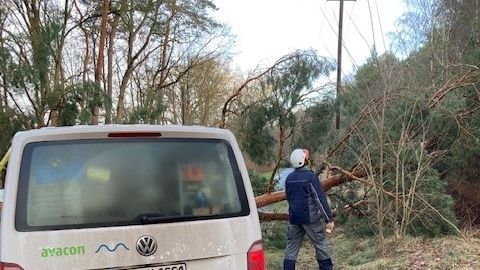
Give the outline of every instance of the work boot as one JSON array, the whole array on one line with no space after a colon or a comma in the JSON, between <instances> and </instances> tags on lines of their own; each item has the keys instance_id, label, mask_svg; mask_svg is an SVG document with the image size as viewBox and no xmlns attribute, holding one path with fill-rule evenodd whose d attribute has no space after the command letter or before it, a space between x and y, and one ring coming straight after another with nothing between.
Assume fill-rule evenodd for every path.
<instances>
[{"instance_id":1,"label":"work boot","mask_svg":"<svg viewBox=\"0 0 480 270\"><path fill-rule=\"evenodd\" d=\"M287 270L295 270L295 265L296 261L294 260L289 260L285 259L284 262L284 268L282 269Z\"/></svg>"},{"instance_id":2,"label":"work boot","mask_svg":"<svg viewBox=\"0 0 480 270\"><path fill-rule=\"evenodd\" d=\"M319 269L322 270L333 270L333 264L331 260L332 259L326 259L324 260L317 260L319 265Z\"/></svg>"}]
</instances>

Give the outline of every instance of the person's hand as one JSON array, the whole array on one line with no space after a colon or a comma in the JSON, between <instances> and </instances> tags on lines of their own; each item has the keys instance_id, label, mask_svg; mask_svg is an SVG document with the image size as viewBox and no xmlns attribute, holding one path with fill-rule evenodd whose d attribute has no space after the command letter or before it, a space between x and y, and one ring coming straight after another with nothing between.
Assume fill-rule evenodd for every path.
<instances>
[{"instance_id":1,"label":"person's hand","mask_svg":"<svg viewBox=\"0 0 480 270\"><path fill-rule=\"evenodd\" d=\"M327 233L331 233L334 227L334 221L332 221L326 224L326 231Z\"/></svg>"}]
</instances>

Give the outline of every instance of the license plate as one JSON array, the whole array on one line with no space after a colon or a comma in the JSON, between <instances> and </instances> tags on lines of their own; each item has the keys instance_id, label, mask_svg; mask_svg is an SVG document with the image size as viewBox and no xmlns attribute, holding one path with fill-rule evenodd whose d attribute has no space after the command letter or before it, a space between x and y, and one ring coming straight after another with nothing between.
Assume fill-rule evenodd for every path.
<instances>
[{"instance_id":1,"label":"license plate","mask_svg":"<svg viewBox=\"0 0 480 270\"><path fill-rule=\"evenodd\" d=\"M181 264L165 265L159 266L155 266L143 268L138 268L135 270L187 270L185 262Z\"/></svg>"}]
</instances>

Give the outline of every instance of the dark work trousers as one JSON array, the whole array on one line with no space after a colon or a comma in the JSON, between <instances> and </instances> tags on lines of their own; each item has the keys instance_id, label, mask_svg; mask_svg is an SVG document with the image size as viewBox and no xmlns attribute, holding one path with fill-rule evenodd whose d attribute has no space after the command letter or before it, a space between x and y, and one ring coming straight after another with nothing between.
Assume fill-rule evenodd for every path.
<instances>
[{"instance_id":1,"label":"dark work trousers","mask_svg":"<svg viewBox=\"0 0 480 270\"><path fill-rule=\"evenodd\" d=\"M285 260L293 263L295 262L305 234L309 237L313 244L315 248L316 258L322 268L322 262L327 262L327 261L331 264L329 243L326 237L325 232L325 224L323 220L321 220L315 223L301 225L289 224L288 229L287 242L285 252ZM330 266L328 269L332 269Z\"/></svg>"}]
</instances>

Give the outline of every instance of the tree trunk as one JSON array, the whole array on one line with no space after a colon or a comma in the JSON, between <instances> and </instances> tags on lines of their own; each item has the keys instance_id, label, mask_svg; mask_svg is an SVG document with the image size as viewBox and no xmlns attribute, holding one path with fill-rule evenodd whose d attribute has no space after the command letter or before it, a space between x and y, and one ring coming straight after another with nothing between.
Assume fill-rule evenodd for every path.
<instances>
[{"instance_id":1,"label":"tree trunk","mask_svg":"<svg viewBox=\"0 0 480 270\"><path fill-rule=\"evenodd\" d=\"M4 102L3 93L5 91L0 91L0 113L4 113L5 111L6 106L4 106Z\"/></svg>"},{"instance_id":2,"label":"tree trunk","mask_svg":"<svg viewBox=\"0 0 480 270\"><path fill-rule=\"evenodd\" d=\"M83 87L82 96L82 100L80 103L81 111L84 111L86 108L86 94L88 93L87 84L88 72L88 68L90 56L89 43L89 36L87 30L81 26L82 29L85 35L85 54L83 60L82 82L82 89Z\"/></svg>"},{"instance_id":3,"label":"tree trunk","mask_svg":"<svg viewBox=\"0 0 480 270\"><path fill-rule=\"evenodd\" d=\"M106 114L105 117L105 123L109 125L112 121L112 111L113 89L113 57L114 43L119 17L120 16L116 15L112 23L110 32L109 36L108 51L107 55L108 59L107 66L108 64L107 72L108 70L107 85L107 99L105 103Z\"/></svg>"},{"instance_id":4,"label":"tree trunk","mask_svg":"<svg viewBox=\"0 0 480 270\"><path fill-rule=\"evenodd\" d=\"M98 49L98 55L95 70L95 84L100 88L103 77L104 53L107 30L107 23L110 4L110 0L103 0L102 9L102 15L100 29L100 37ZM92 111L92 115L91 124L96 126L98 123L99 112L99 108L96 103Z\"/></svg>"},{"instance_id":5,"label":"tree trunk","mask_svg":"<svg viewBox=\"0 0 480 270\"><path fill-rule=\"evenodd\" d=\"M144 14L144 16L138 26L135 28L133 20L131 17L129 22L127 23L128 27L128 38L127 67L122 79L121 85L120 85L118 98L117 103L117 109L116 122L120 123L125 121L124 113L125 109L124 101L127 87L130 79L135 69L141 62L146 61L147 57L140 60L138 59L142 54L145 50L150 42L151 37L156 30L157 26L157 23L154 23L148 27L150 27L147 35L143 43L134 55L134 48L138 44L137 35L141 28L144 27L148 14ZM158 1L156 4L154 17L157 17L162 2ZM122 3L122 10L127 4L127 0Z\"/></svg>"},{"instance_id":6,"label":"tree trunk","mask_svg":"<svg viewBox=\"0 0 480 270\"><path fill-rule=\"evenodd\" d=\"M161 100L162 91L159 91L165 83L167 77L168 55L168 45L170 40L171 24L172 19L176 16L176 0L173 0L171 8L171 16L167 19L165 27L165 32L164 34L161 48L162 48L160 64L160 76L158 84L157 89L158 100ZM160 114L157 118L157 120L160 124L162 118ZM153 108L149 108L149 110L153 110Z\"/></svg>"},{"instance_id":7,"label":"tree trunk","mask_svg":"<svg viewBox=\"0 0 480 270\"><path fill-rule=\"evenodd\" d=\"M168 51L168 44L170 40L171 22L171 21L176 14L176 1L174 0L172 4L171 16L167 19L162 45L162 50L160 68L161 68L160 77L160 85L164 85L163 84L166 78L167 59Z\"/></svg>"},{"instance_id":8,"label":"tree trunk","mask_svg":"<svg viewBox=\"0 0 480 270\"><path fill-rule=\"evenodd\" d=\"M66 36L65 35L68 20L70 16L69 5L69 0L65 0L63 16L63 22L60 39L58 44L56 50L54 58L54 66L53 87L53 91L58 93L59 91L60 96L64 96L64 82L65 84L64 76L64 72L62 62L62 58L65 41ZM63 102L63 98L59 98L58 102L54 107L50 107L51 113L51 119L47 119L55 126L60 126L59 111ZM54 105L53 103L49 105Z\"/></svg>"},{"instance_id":9,"label":"tree trunk","mask_svg":"<svg viewBox=\"0 0 480 270\"><path fill-rule=\"evenodd\" d=\"M31 99L33 108L35 112L36 120L38 127L42 127L45 126L45 122L44 118L45 114L45 109L47 105L46 98L50 93L50 82L48 74L49 64L47 53L45 50L40 14L38 1L34 0L29 3L25 0L24 2L28 17L30 40L32 48L33 63L38 72L38 76L40 84L40 88L35 87L35 99Z\"/></svg>"},{"instance_id":10,"label":"tree trunk","mask_svg":"<svg viewBox=\"0 0 480 270\"><path fill-rule=\"evenodd\" d=\"M133 63L129 63L125 72L120 86L118 99L117 103L117 108L116 123L123 123L124 121L124 109L125 111L124 104L125 94L128 84L130 78L133 72Z\"/></svg>"},{"instance_id":11,"label":"tree trunk","mask_svg":"<svg viewBox=\"0 0 480 270\"><path fill-rule=\"evenodd\" d=\"M274 185L274 177L280 166L280 163L283 157L283 151L285 139L284 136L285 130L284 132L284 128L280 123L279 128L279 142L277 152L277 160L275 164L275 166L270 177L267 187L267 193L271 193L273 191Z\"/></svg>"},{"instance_id":12,"label":"tree trunk","mask_svg":"<svg viewBox=\"0 0 480 270\"><path fill-rule=\"evenodd\" d=\"M185 87L181 86L180 87L180 104L181 114L181 118L180 120L182 125L186 125L186 91Z\"/></svg>"},{"instance_id":13,"label":"tree trunk","mask_svg":"<svg viewBox=\"0 0 480 270\"><path fill-rule=\"evenodd\" d=\"M258 213L260 220L265 221L274 221L287 220L289 219L289 215L286 213L272 213L258 212Z\"/></svg>"}]
</instances>

